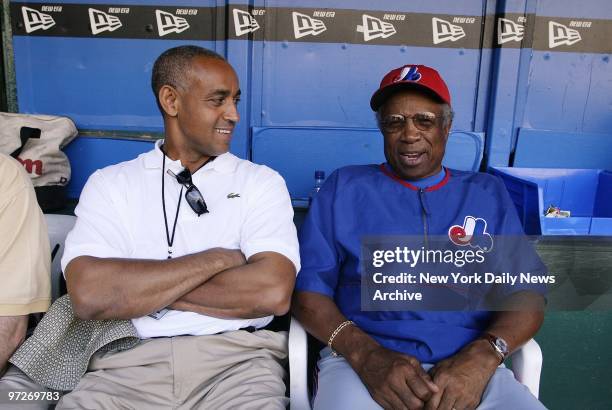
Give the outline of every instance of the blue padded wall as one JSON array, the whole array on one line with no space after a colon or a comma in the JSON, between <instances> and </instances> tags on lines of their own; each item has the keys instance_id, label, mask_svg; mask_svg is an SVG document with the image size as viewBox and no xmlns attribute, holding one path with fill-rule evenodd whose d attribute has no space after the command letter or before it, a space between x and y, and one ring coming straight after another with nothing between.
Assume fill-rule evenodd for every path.
<instances>
[{"instance_id":1,"label":"blue padded wall","mask_svg":"<svg viewBox=\"0 0 612 410\"><path fill-rule=\"evenodd\" d=\"M99 138L78 138L67 146L65 151L70 159L71 165L73 171L68 188L68 196L74 198L78 198L81 190L90 175L98 169L124 161L130 160L145 152L150 151L153 147L153 142L149 141L118 139Z\"/></svg>"},{"instance_id":2,"label":"blue padded wall","mask_svg":"<svg viewBox=\"0 0 612 410\"><path fill-rule=\"evenodd\" d=\"M517 91L513 109L514 117L511 132L511 151L515 151L515 161L510 165L534 167L609 167L612 163L611 144L612 110L612 66L609 61L612 50L612 4L606 0L592 0L580 2L569 0L527 0L525 6L529 13L534 12L535 24L532 43L533 47L527 55L524 49L519 58L520 74L514 87ZM560 30L574 30L577 36L575 40L555 41L551 37L551 25L562 26ZM492 161L490 165L503 165L503 157ZM496 135L490 135L494 141Z\"/></svg>"},{"instance_id":3,"label":"blue padded wall","mask_svg":"<svg viewBox=\"0 0 612 410\"><path fill-rule=\"evenodd\" d=\"M411 45L412 39L406 38L393 45L370 45L363 41L356 27L360 20L351 20L344 26L346 42L277 41L254 45L253 98L262 97L253 103L252 124L257 127L252 134L252 157L254 161L269 164L286 177L291 195L297 198L307 196L313 182L313 176L315 169L330 171L343 165L385 161L382 149L382 137L376 128L375 117L369 106L370 97L377 88L381 78L391 69L409 63L419 63L437 68L448 83L456 112L453 129L459 131L483 133L485 119L478 115L479 95L486 94L487 85L480 83L482 72L489 73L490 67L481 65L490 63L479 46L482 41L482 34L478 26L469 48L450 48L443 44L428 47ZM419 33L431 43L431 16L438 14L446 15L475 16L474 25L480 22L488 3L484 1L472 1L459 4L455 1L427 2L367 1L325 1L324 8L349 12L357 9L383 20L385 15L379 10L391 10L397 14L421 13L420 20L426 20L428 32ZM482 145L474 150L474 138L469 136L467 145L450 144L448 150L449 163L463 165L465 169L479 169L473 164L482 157ZM255 2L255 6L280 7L292 7L293 1L277 1ZM275 21L266 20L266 26L277 27L283 24L278 13ZM329 31L336 24L334 18L321 18ZM300 7L323 7L321 2L301 2ZM389 21L397 27L402 23Z\"/></svg>"},{"instance_id":4,"label":"blue padded wall","mask_svg":"<svg viewBox=\"0 0 612 410\"><path fill-rule=\"evenodd\" d=\"M47 113L72 117L79 129L142 131L162 131L163 125L150 86L152 62L164 49L181 44L185 41L148 41L125 39L51 38L15 37L14 43L18 98L20 111L26 113ZM214 43L200 42L203 47L214 48Z\"/></svg>"},{"instance_id":5,"label":"blue padded wall","mask_svg":"<svg viewBox=\"0 0 612 410\"><path fill-rule=\"evenodd\" d=\"M55 12L49 2L40 1L11 1L17 97L19 112L66 115L74 119L79 129L103 138L87 141L81 136L68 151L74 166L70 194L77 197L93 167L117 162L120 153L133 152L130 144L116 135L162 133L162 123L149 84L153 61L163 50L181 44L192 43L211 48L226 56L237 72L243 92L240 123L231 146L234 154L279 168L293 196L302 197L309 191L314 169L332 169L349 163L382 161L380 138L368 102L382 75L390 69L408 63L423 63L437 68L449 84L455 113L453 135L476 135L485 141L476 151L472 143L449 145L446 162L473 169L481 158L489 166L565 167L574 164L584 167L610 167L610 131L612 124L612 43L612 8L608 0L455 0L427 1L305 0L298 3L288 0L179 0L133 1L72 0L59 3L64 9ZM49 30L26 33L20 23L22 6L43 10L58 22ZM87 31L88 7L112 14L124 23L120 29L95 35ZM191 25L183 34L158 35L154 15L156 8L183 18ZM551 21L579 33L580 39L549 47ZM322 32L307 31L299 39L292 16L295 12L326 27ZM464 33L435 42L435 20ZM363 25L366 18L389 31L379 30L367 41ZM248 12L256 25L243 26ZM507 28L522 28L523 32L507 33ZM130 8L128 14L116 8ZM501 32L501 18L506 24Z\"/></svg>"},{"instance_id":6,"label":"blue padded wall","mask_svg":"<svg viewBox=\"0 0 612 410\"><path fill-rule=\"evenodd\" d=\"M183 44L194 44L214 50L222 55L226 54L226 40L217 41L215 30L211 29L214 38L202 40L191 38L107 38L18 35L14 32L13 43L17 96L19 111L25 113L42 113L68 116L73 119L80 131L98 131L112 136L118 133L145 134L163 132L163 124L150 84L152 66L156 57L166 49ZM85 137L80 137L73 144L78 146L67 150L73 169L73 177L69 187L69 196L78 197L84 183L95 168L116 163L126 157L120 153L133 152L134 141L115 138L99 138L93 143L89 141L78 141ZM142 12L142 6L159 6L165 10L195 7L215 22L217 9L226 8L226 2L213 0L159 1L72 1L62 1L62 12L69 10L69 5L91 5L105 11L110 3L114 7L129 7L132 14ZM235 130L231 150L238 156L249 157L248 121L242 121ZM232 61L242 83L247 83L248 69ZM61 29L77 31L82 21L69 20ZM13 8L25 3L30 7L37 8L35 4L49 4L41 1L13 1ZM249 117L245 104L238 108L242 117ZM197 28L195 17L185 16L193 28ZM93 162L84 163L77 153L87 155ZM59 23L59 13L49 12ZM116 14L120 19L124 18L122 14ZM92 152L82 151L94 148ZM82 16L87 21L86 13Z\"/></svg>"}]
</instances>

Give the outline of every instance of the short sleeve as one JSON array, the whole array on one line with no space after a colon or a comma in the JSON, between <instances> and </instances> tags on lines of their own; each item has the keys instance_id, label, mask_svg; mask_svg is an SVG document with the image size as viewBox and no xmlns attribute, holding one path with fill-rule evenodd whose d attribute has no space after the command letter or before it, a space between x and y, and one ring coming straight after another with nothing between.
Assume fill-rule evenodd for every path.
<instances>
[{"instance_id":1,"label":"short sleeve","mask_svg":"<svg viewBox=\"0 0 612 410\"><path fill-rule=\"evenodd\" d=\"M129 257L131 252L128 242L130 237L125 219L125 213L120 211L125 207L117 189L109 189L110 182L100 171L96 171L88 180L80 196L78 205L75 210L77 220L74 227L67 237L64 252L61 263L64 272L69 262L73 259L80 256L91 256L103 258L119 257Z\"/></svg>"},{"instance_id":2,"label":"short sleeve","mask_svg":"<svg viewBox=\"0 0 612 410\"><path fill-rule=\"evenodd\" d=\"M0 213L0 279L3 283L0 287L0 316L15 316L46 311L50 305L51 297L50 270L50 253L46 222L41 210L38 205L33 187L29 178L18 163L10 164L14 160L7 158L0 158Z\"/></svg>"},{"instance_id":3,"label":"short sleeve","mask_svg":"<svg viewBox=\"0 0 612 410\"><path fill-rule=\"evenodd\" d=\"M251 190L248 196L248 209L241 230L240 248L247 258L257 253L270 251L279 253L290 259L298 272L300 268L299 248L296 229L293 220L293 210L289 194L283 179L279 174L266 167L260 167L257 176L252 183Z\"/></svg>"}]
</instances>

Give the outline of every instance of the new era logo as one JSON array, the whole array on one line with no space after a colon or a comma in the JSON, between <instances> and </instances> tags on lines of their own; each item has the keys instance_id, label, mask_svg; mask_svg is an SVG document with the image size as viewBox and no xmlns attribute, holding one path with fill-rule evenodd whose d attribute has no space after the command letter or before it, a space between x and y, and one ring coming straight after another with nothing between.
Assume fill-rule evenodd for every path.
<instances>
[{"instance_id":1,"label":"new era logo","mask_svg":"<svg viewBox=\"0 0 612 410\"><path fill-rule=\"evenodd\" d=\"M42 13L37 10L23 6L22 9L22 14L25 26L26 33L30 33L37 30L46 30L54 26L55 22L53 18L48 14Z\"/></svg>"},{"instance_id":2,"label":"new era logo","mask_svg":"<svg viewBox=\"0 0 612 410\"><path fill-rule=\"evenodd\" d=\"M364 14L362 17L362 25L358 25L356 31L358 32L362 32L364 36L364 41L368 41L379 38L387 38L395 34L396 30L394 26L390 23L385 22L375 17Z\"/></svg>"},{"instance_id":3,"label":"new era logo","mask_svg":"<svg viewBox=\"0 0 612 410\"><path fill-rule=\"evenodd\" d=\"M516 23L511 20L503 18L498 18L498 44L500 45L512 41L522 41L524 33L524 26Z\"/></svg>"},{"instance_id":4,"label":"new era logo","mask_svg":"<svg viewBox=\"0 0 612 410\"><path fill-rule=\"evenodd\" d=\"M553 21L549 21L549 48L553 48L557 47L561 45L567 45L569 46L581 41L581 36L579 32L564 25L557 23Z\"/></svg>"},{"instance_id":5,"label":"new era logo","mask_svg":"<svg viewBox=\"0 0 612 410\"><path fill-rule=\"evenodd\" d=\"M186 30L190 27L185 18L177 17L172 14L161 10L156 10L156 17L158 28L158 32L160 37L164 36L171 33L180 33Z\"/></svg>"},{"instance_id":6,"label":"new era logo","mask_svg":"<svg viewBox=\"0 0 612 410\"><path fill-rule=\"evenodd\" d=\"M114 16L93 8L89 8L89 18L90 22L91 30L94 35L107 31L112 32L123 26L118 17Z\"/></svg>"},{"instance_id":7,"label":"new era logo","mask_svg":"<svg viewBox=\"0 0 612 410\"><path fill-rule=\"evenodd\" d=\"M320 34L327 29L325 25L321 20L315 19L309 16L296 12L292 13L293 20L294 34L296 39L309 35L315 36Z\"/></svg>"},{"instance_id":8,"label":"new era logo","mask_svg":"<svg viewBox=\"0 0 612 410\"><path fill-rule=\"evenodd\" d=\"M233 13L235 30L236 36L240 36L249 33L253 32L259 29L260 27L254 17L248 12L241 10L237 9L233 9Z\"/></svg>"},{"instance_id":9,"label":"new era logo","mask_svg":"<svg viewBox=\"0 0 612 410\"><path fill-rule=\"evenodd\" d=\"M464 29L460 26L452 24L449 22L435 17L432 18L433 38L433 43L438 44L443 42L450 41L454 42L466 36Z\"/></svg>"}]
</instances>

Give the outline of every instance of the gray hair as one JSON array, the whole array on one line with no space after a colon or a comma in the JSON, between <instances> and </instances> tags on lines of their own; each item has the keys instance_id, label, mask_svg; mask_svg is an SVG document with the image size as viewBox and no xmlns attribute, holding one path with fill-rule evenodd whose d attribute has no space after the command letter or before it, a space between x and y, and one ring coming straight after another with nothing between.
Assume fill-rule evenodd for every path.
<instances>
[{"instance_id":1,"label":"gray hair","mask_svg":"<svg viewBox=\"0 0 612 410\"><path fill-rule=\"evenodd\" d=\"M443 105L442 103L442 108L443 126L445 127L449 125L452 121L454 117L454 113L451 108L449 104L445 103Z\"/></svg>"},{"instance_id":2,"label":"gray hair","mask_svg":"<svg viewBox=\"0 0 612 410\"><path fill-rule=\"evenodd\" d=\"M159 99L159 92L162 87L166 85L170 86L176 89L185 90L189 85L185 83L186 73L190 72L192 60L196 57L203 57L216 59L226 61L223 57L214 51L193 45L185 45L172 48L165 51L156 59L152 69L151 86L158 106L163 116L164 112L161 106Z\"/></svg>"}]
</instances>

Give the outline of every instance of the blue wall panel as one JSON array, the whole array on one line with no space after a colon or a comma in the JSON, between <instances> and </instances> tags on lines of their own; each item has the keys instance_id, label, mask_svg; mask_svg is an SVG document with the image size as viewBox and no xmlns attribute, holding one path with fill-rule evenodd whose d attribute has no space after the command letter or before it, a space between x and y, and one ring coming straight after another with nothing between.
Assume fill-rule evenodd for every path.
<instances>
[{"instance_id":1,"label":"blue wall panel","mask_svg":"<svg viewBox=\"0 0 612 410\"><path fill-rule=\"evenodd\" d=\"M612 68L610 62L612 23L612 6L608 0L598 0L579 2L568 0L510 0L498 3L498 12L513 13L524 13L526 35L533 36L522 49L500 48L495 50L493 70L491 109L487 131L487 157L489 165L502 166L516 164L513 159L520 156L523 164L528 157L532 166L552 166L563 167L567 157L577 155L574 162L594 167L602 164L601 156L607 154L590 150L604 147L592 142L594 137L587 135L600 133L602 138L594 138L601 142L612 133ZM564 25L560 32L573 30L580 36L570 44L551 40L551 25ZM548 135L548 131L558 131L563 143L550 145L551 138L538 140L537 135ZM568 150L568 134L572 134L573 143L579 144L583 141L592 141L577 151ZM547 156L538 164L537 156L544 152ZM517 141L523 135L530 141ZM524 149L528 146L533 150L531 154ZM535 131L529 135L528 130Z\"/></svg>"},{"instance_id":2,"label":"blue wall panel","mask_svg":"<svg viewBox=\"0 0 612 410\"><path fill-rule=\"evenodd\" d=\"M15 37L14 43L18 98L20 113L44 113L70 116L80 129L161 131L163 125L150 85L152 64L156 57L166 49L186 42L183 41L74 38L51 38ZM213 43L202 43L202 47L214 47Z\"/></svg>"},{"instance_id":3,"label":"blue wall panel","mask_svg":"<svg viewBox=\"0 0 612 410\"><path fill-rule=\"evenodd\" d=\"M74 120L79 130L92 130L114 134L118 131L133 134L163 133L163 123L150 86L151 72L154 60L166 49L183 44L195 44L212 49L227 57L235 67L243 87L249 88L249 55L242 51L249 43L244 41L240 42L242 49L230 48L225 41L207 41L160 39L147 39L35 36L14 35L13 42L17 95L19 111L25 113L42 113L68 116ZM77 198L83 185L93 168L81 160L84 149L97 148L90 154L98 158L93 163L103 166L115 163L118 153L130 152L134 142L111 138L102 138L92 144L80 138L74 143L80 148L67 150L73 169L73 182L69 188L69 194ZM239 107L239 113L243 119L235 130L231 148L232 152L241 157L248 158L250 149L249 128L249 102ZM116 1L112 5L160 5L182 7L194 6L205 7L226 6L226 1ZM68 1L61 4L109 4L109 1Z\"/></svg>"},{"instance_id":4,"label":"blue wall panel","mask_svg":"<svg viewBox=\"0 0 612 410\"><path fill-rule=\"evenodd\" d=\"M493 48L493 60L491 66L490 98L487 115L487 129L486 161L488 165L501 166L507 165L512 151L515 138L515 121L523 106L519 102L522 89L518 86L526 72L531 52L531 45L526 31L528 26L535 24L535 19L532 15L528 18L531 11L529 2L525 0L507 0L497 2L495 12L523 27L522 41L519 42L521 48L501 47ZM509 44L517 44L517 40L512 40ZM497 24L497 18L493 24ZM493 30L499 30L495 26Z\"/></svg>"},{"instance_id":5,"label":"blue wall panel","mask_svg":"<svg viewBox=\"0 0 612 410\"><path fill-rule=\"evenodd\" d=\"M612 170L612 138L605 134L581 133L536 130L527 128L520 128L514 165L518 167L545 168L599 168Z\"/></svg>"},{"instance_id":6,"label":"blue wall panel","mask_svg":"<svg viewBox=\"0 0 612 410\"><path fill-rule=\"evenodd\" d=\"M77 138L64 150L70 159L72 170L72 175L71 180L68 186L68 193L69 197L78 198L83 187L89 176L98 169L124 161L130 160L135 158L140 154L148 151L153 148L153 141L118 140L102 138Z\"/></svg>"},{"instance_id":7,"label":"blue wall panel","mask_svg":"<svg viewBox=\"0 0 612 410\"><path fill-rule=\"evenodd\" d=\"M528 95L522 126L536 129L596 133L610 133L612 129L612 117L610 109L612 105L612 65L606 56L582 53L558 53L533 51L531 69L529 74Z\"/></svg>"},{"instance_id":8,"label":"blue wall panel","mask_svg":"<svg viewBox=\"0 0 612 410\"><path fill-rule=\"evenodd\" d=\"M503 126L500 133L490 133L490 142L500 147L500 134L510 129L510 149L517 159L509 165L543 167L566 167L576 165L595 168L612 162L612 154L604 150L610 146L605 141L612 139L612 67L610 61L612 26L612 4L606 0L576 2L569 0L527 0L525 5L527 13L534 18L533 49L522 49L518 60L520 67L516 85L516 96L514 104L505 104L506 110L515 112L512 127ZM564 25L563 30L574 30L578 37L571 45L554 43L551 38L552 25ZM490 165L504 165L503 157L497 158L492 154ZM492 121L505 117L503 113L491 116ZM494 87L499 90L499 83Z\"/></svg>"},{"instance_id":9,"label":"blue wall panel","mask_svg":"<svg viewBox=\"0 0 612 410\"><path fill-rule=\"evenodd\" d=\"M384 158L382 151L382 138L376 128L375 117L369 106L370 97L378 87L381 77L391 69L409 63L429 65L438 69L449 85L456 114L452 130L480 133L466 138L467 143L449 144L450 162L462 157L461 169L477 169L482 157L482 143L474 150L474 136L483 134L487 110L486 103L478 98L486 99L491 59L491 50L474 49L399 45L376 45L344 43L298 42L288 41L267 41L262 44L254 43L252 124L255 128L253 132L252 157L254 161L267 164L278 170L287 180L292 197L305 197L310 190L314 169L332 170L347 164L381 162ZM465 2L458 6L456 2L348 2L302 2L299 7L347 8L365 10L390 10L397 12L437 13L481 16L486 6L482 1ZM265 5L271 7L289 7L293 2L281 1L266 1ZM352 28L344 27L354 31L353 36L362 36ZM262 6L264 2L256 2L255 6ZM333 21L325 20L330 27ZM276 20L275 26L282 24Z\"/></svg>"},{"instance_id":10,"label":"blue wall panel","mask_svg":"<svg viewBox=\"0 0 612 410\"><path fill-rule=\"evenodd\" d=\"M81 130L116 131L148 134L162 131L162 122L149 86L152 62L163 50L179 44L194 43L217 50L228 58L240 78L243 97L239 110L241 117L232 145L232 151L240 157L257 159L274 166L274 155L314 148L329 129L372 130L377 126L368 102L382 75L390 69L408 63L423 63L437 68L449 84L456 114L452 130L485 135L485 159L488 165L510 166L514 158L535 163L538 159L520 147L528 147L531 152L548 152L541 164L562 164L572 141L604 141L612 126L612 67L609 52L573 52L570 47L547 48L549 20L572 19L605 21L610 32L612 9L608 0L590 0L578 3L570 0L508 0L378 1L305 0L298 5L291 0L243 0L230 3L226 0L138 1L119 0L112 5L188 7L215 7L216 38L208 40L139 39L15 35L13 39L19 108L21 112L67 115L74 119ZM298 42L292 35L290 11L310 12L314 9L359 15L369 13L382 18L382 13L419 13L422 31L395 38L393 45L365 43L352 21L324 17L328 33L338 30L348 34L347 42L323 41L311 35ZM475 46L457 47L450 42L434 45L431 39L431 19L441 16L452 22L454 16L475 16ZM342 139L349 131L324 143L335 155L334 166L351 163L363 155L373 159L381 154L377 145L355 147ZM497 22L501 16L524 26L524 41L495 46ZM235 35L232 8L253 12L260 27L248 36ZM95 143L100 165L114 162L114 156L132 142L106 138ZM275 150L274 138L278 138L278 147L287 147L288 140L274 133L265 133L266 127L275 130L284 127L303 131L303 137L291 141L292 151ZM91 169L72 156L90 144L82 140L79 150L69 150L76 181L84 181ZM580 165L602 163L603 152L591 155L595 147L591 142L578 151ZM300 196L304 192L306 181L297 169L284 174ZM558 149L546 150L546 132L559 132L565 142ZM587 28L575 28L583 35L577 46L595 41ZM61 4L110 4L105 0L69 0ZM309 170L319 167L320 158L313 155L304 160ZM472 152L465 145L452 148L452 155L464 156ZM71 184L71 193L77 195L82 184ZM258 143L258 134L266 135L266 144ZM426 41L416 47L413 36ZM403 22L390 20L399 31ZM283 8L285 14L273 12Z\"/></svg>"},{"instance_id":11,"label":"blue wall panel","mask_svg":"<svg viewBox=\"0 0 612 410\"><path fill-rule=\"evenodd\" d=\"M437 49L420 47L290 43L271 43L264 46L262 84L254 84L261 89L255 93L262 96L262 126L307 126L376 127L375 117L369 106L370 97L378 87L381 79L391 69L410 63L424 64L437 68L448 83L452 97L453 107L456 112L453 129L474 131L475 102L478 89L480 54L478 50Z\"/></svg>"}]
</instances>

